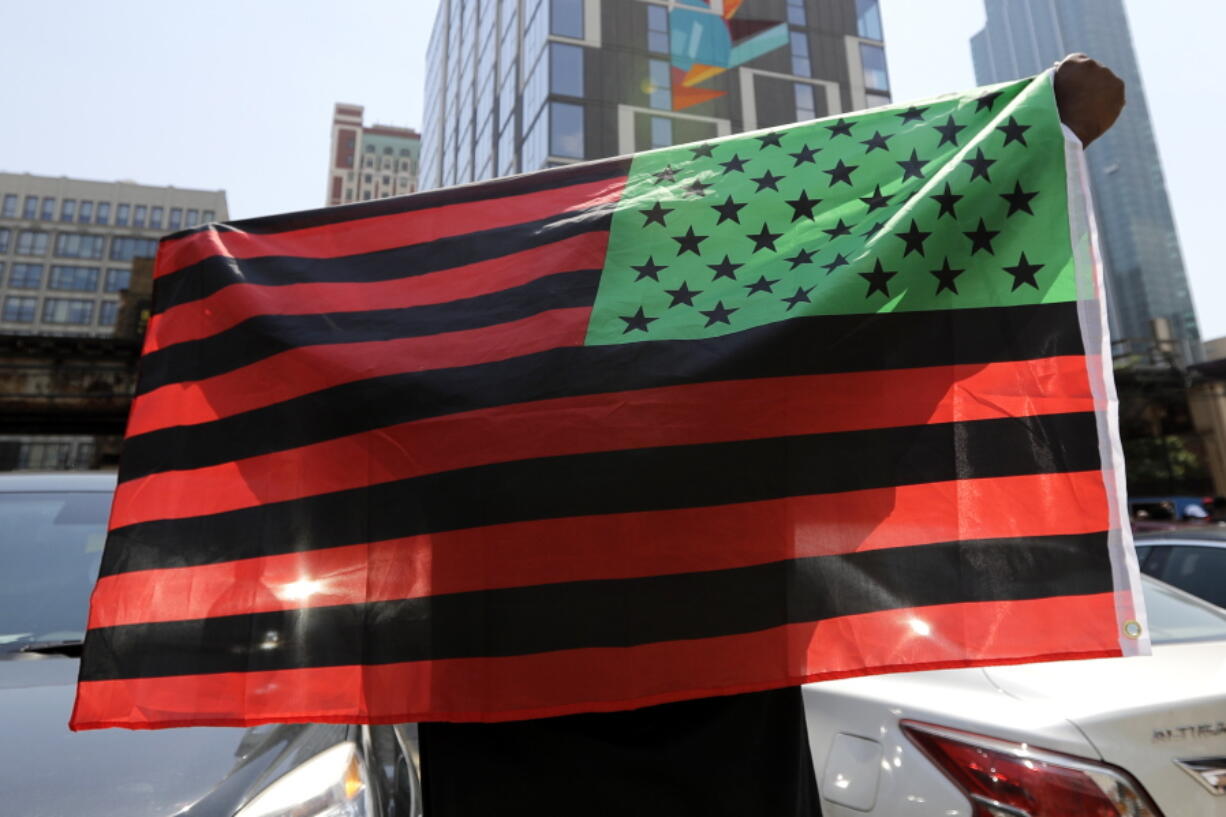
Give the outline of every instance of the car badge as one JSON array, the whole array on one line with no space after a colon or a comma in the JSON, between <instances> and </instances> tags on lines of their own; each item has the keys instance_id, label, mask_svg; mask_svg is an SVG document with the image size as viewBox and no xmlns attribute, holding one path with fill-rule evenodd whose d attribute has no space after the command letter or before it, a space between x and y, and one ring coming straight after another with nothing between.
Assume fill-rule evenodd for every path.
<instances>
[{"instance_id":1,"label":"car badge","mask_svg":"<svg viewBox=\"0 0 1226 817\"><path fill-rule=\"evenodd\" d=\"M1189 774L1214 795L1226 795L1226 758L1220 757L1181 760L1177 759L1173 762Z\"/></svg>"}]
</instances>

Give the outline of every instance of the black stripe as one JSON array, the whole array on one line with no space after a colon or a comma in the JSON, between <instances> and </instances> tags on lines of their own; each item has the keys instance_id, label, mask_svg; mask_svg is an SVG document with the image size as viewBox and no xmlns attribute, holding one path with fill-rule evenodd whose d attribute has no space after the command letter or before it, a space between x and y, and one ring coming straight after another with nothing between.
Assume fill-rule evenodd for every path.
<instances>
[{"instance_id":1,"label":"black stripe","mask_svg":"<svg viewBox=\"0 0 1226 817\"><path fill-rule=\"evenodd\" d=\"M231 616L200 620L116 626L89 631L81 669L82 681L520 655L580 648L619 647L758 632L785 625L880 611L973 602L1011 601L1104 593L1113 589L1106 533L1091 534L954 542L799 559L744 568L631 579L587 581L451 594L416 599Z\"/></svg>"},{"instance_id":2,"label":"black stripe","mask_svg":"<svg viewBox=\"0 0 1226 817\"><path fill-rule=\"evenodd\" d=\"M276 286L310 283L364 283L406 278L484 261L556 242L588 232L610 229L613 205L600 205L591 209L549 216L543 219L436 239L432 241L368 253L330 258L306 258L282 256L268 256L246 259L213 256L156 279L153 296L154 313L207 297L230 285L241 283Z\"/></svg>"},{"instance_id":3,"label":"black stripe","mask_svg":"<svg viewBox=\"0 0 1226 817\"><path fill-rule=\"evenodd\" d=\"M166 385L200 380L229 372L293 348L411 338L480 328L515 321L550 310L592 306L602 273L599 269L568 272L543 277L516 287L460 300L406 308L306 315L261 315L207 338L179 343L147 354L141 360L137 394L143 394Z\"/></svg>"},{"instance_id":4,"label":"black stripe","mask_svg":"<svg viewBox=\"0 0 1226 817\"><path fill-rule=\"evenodd\" d=\"M120 469L121 481L164 471L197 468L296 447L418 419L528 401L703 382L957 364L977 364L1083 354L1075 302L1002 308L798 318L708 340L643 342L623 345L565 348L488 364L387 376L339 386L210 423L158 430L126 439Z\"/></svg>"},{"instance_id":5,"label":"black stripe","mask_svg":"<svg viewBox=\"0 0 1226 817\"><path fill-rule=\"evenodd\" d=\"M164 240L176 239L214 229L221 231L238 231L255 234L272 234L356 221L363 219L431 209L450 205L505 198L594 182L629 175L632 157L627 156L556 168L499 179L426 191L404 196L235 221L183 230L167 235Z\"/></svg>"},{"instance_id":6,"label":"black stripe","mask_svg":"<svg viewBox=\"0 0 1226 817\"><path fill-rule=\"evenodd\" d=\"M101 569L103 575L146 569L181 567L531 520L724 505L796 496L957 480L1093 470L1100 467L1094 413L1075 413L605 452L539 458L472 467L199 517L142 522L116 529L108 537Z\"/></svg>"}]
</instances>

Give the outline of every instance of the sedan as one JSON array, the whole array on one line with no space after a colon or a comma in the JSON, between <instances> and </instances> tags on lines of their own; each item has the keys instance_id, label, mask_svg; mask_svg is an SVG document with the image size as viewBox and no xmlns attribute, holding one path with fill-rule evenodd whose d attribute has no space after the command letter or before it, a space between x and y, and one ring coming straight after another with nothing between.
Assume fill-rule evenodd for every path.
<instances>
[{"instance_id":1,"label":"sedan","mask_svg":"<svg viewBox=\"0 0 1226 817\"><path fill-rule=\"evenodd\" d=\"M1138 535L1136 539L1136 548L1142 571L1221 607L1226 607L1226 526L1214 525L1209 527L1191 528Z\"/></svg>"}]
</instances>

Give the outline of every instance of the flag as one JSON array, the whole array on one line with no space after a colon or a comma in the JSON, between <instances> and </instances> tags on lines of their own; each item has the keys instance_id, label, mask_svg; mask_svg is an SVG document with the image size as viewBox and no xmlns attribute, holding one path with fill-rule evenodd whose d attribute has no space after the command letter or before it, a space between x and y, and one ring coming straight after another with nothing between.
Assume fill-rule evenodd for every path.
<instances>
[{"instance_id":1,"label":"flag","mask_svg":"<svg viewBox=\"0 0 1226 817\"><path fill-rule=\"evenodd\" d=\"M1048 75L945 97L400 198L199 228L164 238L157 254L154 303L81 665L73 729L294 722L492 721L611 710L879 672L1142 653L1147 648L1123 508L1114 404L1080 147L1059 121Z\"/></svg>"}]
</instances>

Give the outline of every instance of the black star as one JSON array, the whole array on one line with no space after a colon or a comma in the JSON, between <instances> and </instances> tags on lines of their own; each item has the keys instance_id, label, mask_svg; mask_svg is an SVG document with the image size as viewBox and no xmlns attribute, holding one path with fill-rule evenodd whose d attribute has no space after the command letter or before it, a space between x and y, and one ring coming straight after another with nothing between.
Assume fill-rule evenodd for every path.
<instances>
[{"instance_id":1,"label":"black star","mask_svg":"<svg viewBox=\"0 0 1226 817\"><path fill-rule=\"evenodd\" d=\"M789 303L785 311L789 311L795 306L801 303L812 302L809 293L815 288L811 286L807 290L799 287L794 295L783 299L783 302Z\"/></svg>"},{"instance_id":2,"label":"black star","mask_svg":"<svg viewBox=\"0 0 1226 817\"><path fill-rule=\"evenodd\" d=\"M658 200L651 208L640 210L638 211L646 217L643 227L645 227L654 222L666 227L665 216L669 213L673 212L673 208L663 208Z\"/></svg>"},{"instance_id":3,"label":"black star","mask_svg":"<svg viewBox=\"0 0 1226 817\"><path fill-rule=\"evenodd\" d=\"M777 147L781 148L780 138L781 134L777 132L772 132L761 136L756 137L762 144L760 149L764 149L767 147Z\"/></svg>"},{"instance_id":4,"label":"black star","mask_svg":"<svg viewBox=\"0 0 1226 817\"><path fill-rule=\"evenodd\" d=\"M757 292L762 292L771 293L773 285L779 282L778 279L766 279L765 276L760 276L759 280L746 286L748 289L747 297Z\"/></svg>"},{"instance_id":5,"label":"black star","mask_svg":"<svg viewBox=\"0 0 1226 817\"><path fill-rule=\"evenodd\" d=\"M999 194L1001 198L1005 199L1009 204L1009 210L1006 216L1011 216L1018 212L1024 212L1033 215L1033 212L1030 206L1030 201L1038 195L1038 191L1032 192L1025 192L1021 187L1020 182L1016 182L1013 193Z\"/></svg>"},{"instance_id":6,"label":"black star","mask_svg":"<svg viewBox=\"0 0 1226 817\"><path fill-rule=\"evenodd\" d=\"M837 254L834 260L827 264L821 266L827 270L827 275L831 274L837 268L848 265L849 263L848 259L843 254Z\"/></svg>"},{"instance_id":7,"label":"black star","mask_svg":"<svg viewBox=\"0 0 1226 817\"><path fill-rule=\"evenodd\" d=\"M732 158L726 162L719 163L725 168L723 176L734 171L743 173L747 160L741 159L737 153Z\"/></svg>"},{"instance_id":8,"label":"black star","mask_svg":"<svg viewBox=\"0 0 1226 817\"><path fill-rule=\"evenodd\" d=\"M865 237L870 237L874 235L884 228L886 222L882 221L879 221L872 226L865 232L859 235Z\"/></svg>"},{"instance_id":9,"label":"black star","mask_svg":"<svg viewBox=\"0 0 1226 817\"><path fill-rule=\"evenodd\" d=\"M677 170L668 165L663 169L652 174L655 177L657 185L666 181L671 182L675 181Z\"/></svg>"},{"instance_id":10,"label":"black star","mask_svg":"<svg viewBox=\"0 0 1226 817\"><path fill-rule=\"evenodd\" d=\"M991 110L997 100L1003 93L999 91L991 92L980 97L976 100L977 102L976 113L985 110Z\"/></svg>"},{"instance_id":11,"label":"black star","mask_svg":"<svg viewBox=\"0 0 1226 817\"><path fill-rule=\"evenodd\" d=\"M970 181L981 177L990 183L989 167L997 161L985 157L981 148L977 150L976 158L964 159L963 163L968 164L972 169Z\"/></svg>"},{"instance_id":12,"label":"black star","mask_svg":"<svg viewBox=\"0 0 1226 817\"><path fill-rule=\"evenodd\" d=\"M874 150L879 149L888 151L888 139L893 138L894 134L883 135L878 130L874 135L867 140L864 140L860 143L867 146L865 153L870 153Z\"/></svg>"},{"instance_id":13,"label":"black star","mask_svg":"<svg viewBox=\"0 0 1226 817\"><path fill-rule=\"evenodd\" d=\"M808 264L813 262L813 253L807 250L801 249L796 256L784 259L792 264L790 269L794 270L803 264Z\"/></svg>"},{"instance_id":14,"label":"black star","mask_svg":"<svg viewBox=\"0 0 1226 817\"><path fill-rule=\"evenodd\" d=\"M851 165L846 165L840 158L834 168L822 171L831 176L830 185L832 187L839 182L852 186L851 175L859 166Z\"/></svg>"},{"instance_id":15,"label":"black star","mask_svg":"<svg viewBox=\"0 0 1226 817\"><path fill-rule=\"evenodd\" d=\"M786 203L793 208L794 214L792 221L794 222L803 216L811 221L814 220L813 210L815 206L821 203L822 199L810 199L805 191L802 190L799 198L795 200L790 200Z\"/></svg>"},{"instance_id":16,"label":"black star","mask_svg":"<svg viewBox=\"0 0 1226 817\"><path fill-rule=\"evenodd\" d=\"M913 149L910 159L896 162L903 168L904 173L902 179L904 182L910 178L915 178L924 179L923 170L923 166L928 160L921 159L917 156L917 152Z\"/></svg>"},{"instance_id":17,"label":"black star","mask_svg":"<svg viewBox=\"0 0 1226 817\"><path fill-rule=\"evenodd\" d=\"M774 176L768 168L763 176L750 179L758 184L756 192L760 192L768 187L774 190L778 191L777 182L785 178L781 176Z\"/></svg>"},{"instance_id":18,"label":"black star","mask_svg":"<svg viewBox=\"0 0 1226 817\"><path fill-rule=\"evenodd\" d=\"M805 144L799 152L788 154L795 159L794 167L798 167L803 163L808 163L815 164L814 157L821 149L814 149Z\"/></svg>"},{"instance_id":19,"label":"black star","mask_svg":"<svg viewBox=\"0 0 1226 817\"><path fill-rule=\"evenodd\" d=\"M949 260L947 256L943 263L943 267L938 270L930 270L930 273L938 279L938 286L935 293L937 295L948 289L956 295L959 294L957 288L955 279L966 270L960 269L951 269L949 265Z\"/></svg>"},{"instance_id":20,"label":"black star","mask_svg":"<svg viewBox=\"0 0 1226 817\"><path fill-rule=\"evenodd\" d=\"M637 270L638 274L635 280L636 282L647 278L649 278L659 282L658 272L668 268L666 266L658 265L654 262L654 256L650 256L642 266L631 266L631 269Z\"/></svg>"},{"instance_id":21,"label":"black star","mask_svg":"<svg viewBox=\"0 0 1226 817\"><path fill-rule=\"evenodd\" d=\"M669 305L670 308L682 305L694 307L693 299L703 291L690 290L684 280L678 289L664 291L672 297L672 301Z\"/></svg>"},{"instance_id":22,"label":"black star","mask_svg":"<svg viewBox=\"0 0 1226 817\"><path fill-rule=\"evenodd\" d=\"M851 231L850 226L845 224L841 218L835 227L828 229L824 229L823 232L827 233L832 239L841 236L850 235Z\"/></svg>"},{"instance_id":23,"label":"black star","mask_svg":"<svg viewBox=\"0 0 1226 817\"><path fill-rule=\"evenodd\" d=\"M953 116L949 116L945 124L932 126L943 135L941 140L938 144L938 148L948 143L958 146L958 132L966 128L966 126L958 125Z\"/></svg>"},{"instance_id":24,"label":"black star","mask_svg":"<svg viewBox=\"0 0 1226 817\"><path fill-rule=\"evenodd\" d=\"M735 202L730 195L722 205L711 205L712 209L716 210L720 215L717 222L717 226L727 220L730 220L739 224L739 211L748 205Z\"/></svg>"},{"instance_id":25,"label":"black star","mask_svg":"<svg viewBox=\"0 0 1226 817\"><path fill-rule=\"evenodd\" d=\"M707 317L707 322L704 328L708 328L718 323L730 324L729 316L740 308L724 308L722 300L717 302L716 306L711 310L697 310L702 314Z\"/></svg>"},{"instance_id":26,"label":"black star","mask_svg":"<svg viewBox=\"0 0 1226 817\"><path fill-rule=\"evenodd\" d=\"M876 185L872 195L860 198L869 208L867 212L869 215L876 210L888 206L889 201L889 197L881 194L880 185Z\"/></svg>"},{"instance_id":27,"label":"black star","mask_svg":"<svg viewBox=\"0 0 1226 817\"><path fill-rule=\"evenodd\" d=\"M1024 134L1031 126L1018 123L1015 117L1011 116L1008 122L995 128L1005 134L1004 142L1002 146L1007 146L1012 142L1018 142L1024 147L1028 147Z\"/></svg>"},{"instance_id":28,"label":"black star","mask_svg":"<svg viewBox=\"0 0 1226 817\"><path fill-rule=\"evenodd\" d=\"M1014 278L1011 291L1015 291L1024 283L1038 290L1039 288L1034 275L1045 265L1029 263L1024 252L1022 252L1017 266L1002 268Z\"/></svg>"},{"instance_id":29,"label":"black star","mask_svg":"<svg viewBox=\"0 0 1226 817\"><path fill-rule=\"evenodd\" d=\"M773 251L776 249L773 242L783 234L776 234L769 231L768 225L764 221L761 231L757 234L745 236L756 243L753 253L763 249L769 249Z\"/></svg>"},{"instance_id":30,"label":"black star","mask_svg":"<svg viewBox=\"0 0 1226 817\"><path fill-rule=\"evenodd\" d=\"M914 251L924 257L924 241L933 233L921 231L918 227L916 222L913 218L908 232L896 233L895 236L905 242L904 258Z\"/></svg>"},{"instance_id":31,"label":"black star","mask_svg":"<svg viewBox=\"0 0 1226 817\"><path fill-rule=\"evenodd\" d=\"M695 235L693 228L689 227L685 236L672 236L673 240L677 241L680 246L678 252L679 256L689 252L700 255L699 245L710 236Z\"/></svg>"},{"instance_id":32,"label":"black star","mask_svg":"<svg viewBox=\"0 0 1226 817\"><path fill-rule=\"evenodd\" d=\"M716 273L712 281L725 277L731 280L736 280L734 271L744 265L742 264L732 263L728 255L725 255L722 262L717 264L707 265Z\"/></svg>"},{"instance_id":33,"label":"black star","mask_svg":"<svg viewBox=\"0 0 1226 817\"><path fill-rule=\"evenodd\" d=\"M701 144L694 147L690 148L695 158L703 157L708 158L713 158L713 146L709 144Z\"/></svg>"},{"instance_id":34,"label":"black star","mask_svg":"<svg viewBox=\"0 0 1226 817\"><path fill-rule=\"evenodd\" d=\"M847 123L845 119L840 118L834 125L826 126L827 130L831 131L832 135L832 139L837 136L841 135L852 136L851 129L851 124Z\"/></svg>"},{"instance_id":35,"label":"black star","mask_svg":"<svg viewBox=\"0 0 1226 817\"><path fill-rule=\"evenodd\" d=\"M923 114L927 109L923 109L912 106L906 110L895 114L897 116L901 118L901 123L904 124L911 121L923 121Z\"/></svg>"},{"instance_id":36,"label":"black star","mask_svg":"<svg viewBox=\"0 0 1226 817\"><path fill-rule=\"evenodd\" d=\"M624 335L634 330L648 332L648 324L659 318L649 317L645 316L643 308L640 306L635 314L631 316L619 316L620 319L626 322L627 326L623 333Z\"/></svg>"},{"instance_id":37,"label":"black star","mask_svg":"<svg viewBox=\"0 0 1226 817\"><path fill-rule=\"evenodd\" d=\"M945 184L944 193L932 195L931 198L940 204L940 211L938 215L938 219L943 216L948 214L956 219L956 203L965 196L958 194L953 194L949 182Z\"/></svg>"},{"instance_id":38,"label":"black star","mask_svg":"<svg viewBox=\"0 0 1226 817\"><path fill-rule=\"evenodd\" d=\"M689 184L682 187L684 191L695 198L699 198L705 195L707 190L713 186L702 182L702 181L696 178Z\"/></svg>"},{"instance_id":39,"label":"black star","mask_svg":"<svg viewBox=\"0 0 1226 817\"><path fill-rule=\"evenodd\" d=\"M862 272L858 274L868 282L869 286L865 296L867 299L877 290L887 297L891 296L890 295L888 288L890 278L897 274L896 272L883 270L880 260L876 260L873 272Z\"/></svg>"},{"instance_id":40,"label":"black star","mask_svg":"<svg viewBox=\"0 0 1226 817\"><path fill-rule=\"evenodd\" d=\"M964 232L965 236L972 241L972 245L971 254L973 255L982 249L987 251L994 256L994 250L991 243L998 234L999 236L999 231L986 230L984 219L980 218L978 226L975 231Z\"/></svg>"}]
</instances>

